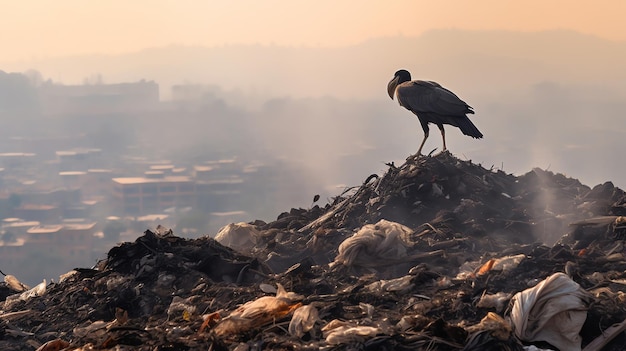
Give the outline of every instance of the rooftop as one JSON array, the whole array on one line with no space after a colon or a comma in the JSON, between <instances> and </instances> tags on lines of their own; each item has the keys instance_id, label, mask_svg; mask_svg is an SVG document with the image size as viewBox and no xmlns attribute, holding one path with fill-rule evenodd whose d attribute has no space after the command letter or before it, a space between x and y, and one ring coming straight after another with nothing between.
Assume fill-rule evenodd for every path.
<instances>
[{"instance_id":1,"label":"rooftop","mask_svg":"<svg viewBox=\"0 0 626 351\"><path fill-rule=\"evenodd\" d=\"M20 221L18 222L12 222L3 224L4 229L5 228L15 228L32 227L39 226L41 222L37 221Z\"/></svg>"},{"instance_id":2,"label":"rooftop","mask_svg":"<svg viewBox=\"0 0 626 351\"><path fill-rule=\"evenodd\" d=\"M213 170L213 167L210 166L196 165L194 166L193 167L194 171L199 172L207 172Z\"/></svg>"},{"instance_id":3,"label":"rooftop","mask_svg":"<svg viewBox=\"0 0 626 351\"><path fill-rule=\"evenodd\" d=\"M0 247L4 247L2 246L8 247L23 246L25 242L25 239L21 238L17 238L15 241L5 242L1 240L0 241Z\"/></svg>"},{"instance_id":4,"label":"rooftop","mask_svg":"<svg viewBox=\"0 0 626 351\"><path fill-rule=\"evenodd\" d=\"M50 234L58 232L63 228L63 225L40 225L29 229L27 232L29 234Z\"/></svg>"},{"instance_id":5,"label":"rooftop","mask_svg":"<svg viewBox=\"0 0 626 351\"><path fill-rule=\"evenodd\" d=\"M79 176L87 174L86 172L82 171L61 171L60 173L59 171L59 176Z\"/></svg>"},{"instance_id":6,"label":"rooftop","mask_svg":"<svg viewBox=\"0 0 626 351\"><path fill-rule=\"evenodd\" d=\"M23 204L17 209L22 210L50 210L58 208L56 207L58 206L42 204L38 204L26 203L28 204Z\"/></svg>"},{"instance_id":7,"label":"rooftop","mask_svg":"<svg viewBox=\"0 0 626 351\"><path fill-rule=\"evenodd\" d=\"M164 176L166 177L158 178L136 177L124 177L112 178L113 182L123 185L132 184L154 183L171 182L190 182L191 178L187 176Z\"/></svg>"},{"instance_id":8,"label":"rooftop","mask_svg":"<svg viewBox=\"0 0 626 351\"><path fill-rule=\"evenodd\" d=\"M152 170L171 170L175 168L175 166L171 164L159 164L155 165L151 165L150 168Z\"/></svg>"},{"instance_id":9,"label":"rooftop","mask_svg":"<svg viewBox=\"0 0 626 351\"><path fill-rule=\"evenodd\" d=\"M36 155L35 153L14 152L7 152L5 153L0 153L0 157L32 157Z\"/></svg>"},{"instance_id":10,"label":"rooftop","mask_svg":"<svg viewBox=\"0 0 626 351\"><path fill-rule=\"evenodd\" d=\"M247 212L243 211L227 211L225 212L211 212L210 215L218 217L238 216L248 215L247 214Z\"/></svg>"},{"instance_id":11,"label":"rooftop","mask_svg":"<svg viewBox=\"0 0 626 351\"><path fill-rule=\"evenodd\" d=\"M62 227L66 230L88 230L93 228L96 226L96 222L92 222L88 223L65 223Z\"/></svg>"},{"instance_id":12,"label":"rooftop","mask_svg":"<svg viewBox=\"0 0 626 351\"><path fill-rule=\"evenodd\" d=\"M147 214L149 215L141 216L136 218L136 221L141 222L149 222L154 221L167 219L170 216L166 214Z\"/></svg>"},{"instance_id":13,"label":"rooftop","mask_svg":"<svg viewBox=\"0 0 626 351\"><path fill-rule=\"evenodd\" d=\"M239 184L244 183L244 179L239 177L232 177L230 178L223 179L203 180L197 181L198 184L208 185L211 184Z\"/></svg>"}]
</instances>

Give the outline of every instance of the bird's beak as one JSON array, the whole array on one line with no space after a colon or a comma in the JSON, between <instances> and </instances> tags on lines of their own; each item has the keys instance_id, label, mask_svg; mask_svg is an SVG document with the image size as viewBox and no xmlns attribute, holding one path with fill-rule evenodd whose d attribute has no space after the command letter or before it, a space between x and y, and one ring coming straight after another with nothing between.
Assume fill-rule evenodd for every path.
<instances>
[{"instance_id":1,"label":"bird's beak","mask_svg":"<svg viewBox=\"0 0 626 351\"><path fill-rule=\"evenodd\" d=\"M388 93L391 99L393 100L394 98L396 88L398 84L398 76L395 76L388 84L388 88L387 86Z\"/></svg>"}]
</instances>

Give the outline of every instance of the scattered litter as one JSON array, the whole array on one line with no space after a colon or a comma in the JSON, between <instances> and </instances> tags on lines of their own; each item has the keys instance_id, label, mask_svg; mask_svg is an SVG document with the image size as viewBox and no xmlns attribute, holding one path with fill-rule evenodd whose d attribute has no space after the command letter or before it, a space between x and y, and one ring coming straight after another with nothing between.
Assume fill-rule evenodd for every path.
<instances>
[{"instance_id":1,"label":"scattered litter","mask_svg":"<svg viewBox=\"0 0 626 351\"><path fill-rule=\"evenodd\" d=\"M257 239L260 235L259 231L252 225L244 222L238 223L231 223L221 228L215 237L215 240L226 246L243 253L249 253L252 248L256 245Z\"/></svg>"},{"instance_id":2,"label":"scattered litter","mask_svg":"<svg viewBox=\"0 0 626 351\"><path fill-rule=\"evenodd\" d=\"M252 301L250 301L239 307L221 320L212 331L219 337L227 337L240 334L254 328L258 328L287 315L301 306L300 302L304 297L292 292L287 292L282 285L278 284L276 296L264 296Z\"/></svg>"},{"instance_id":3,"label":"scattered litter","mask_svg":"<svg viewBox=\"0 0 626 351\"><path fill-rule=\"evenodd\" d=\"M579 333L587 317L587 310L592 299L589 293L563 273L554 273L534 287L518 293L513 297L513 302L510 316L512 323L515 327L515 333L521 340L526 342L545 341L561 350L581 350L582 339Z\"/></svg>"},{"instance_id":4,"label":"scattered litter","mask_svg":"<svg viewBox=\"0 0 626 351\"><path fill-rule=\"evenodd\" d=\"M294 311L292 318L289 324L288 330L290 335L300 338L306 333L312 331L316 323L320 322L318 311L314 306L310 305L306 305L298 308Z\"/></svg>"},{"instance_id":5,"label":"scattered litter","mask_svg":"<svg viewBox=\"0 0 626 351\"><path fill-rule=\"evenodd\" d=\"M476 306L480 308L488 308L486 309L492 308L496 310L496 312L503 312L512 295L509 293L501 292L493 294L486 294L482 295Z\"/></svg>"},{"instance_id":6,"label":"scattered litter","mask_svg":"<svg viewBox=\"0 0 626 351\"><path fill-rule=\"evenodd\" d=\"M326 343L330 345L338 345L342 344L347 345L358 343L362 343L366 340L372 338L382 332L379 328L370 326L361 326L346 322L342 322L337 320L333 320L321 329L324 333Z\"/></svg>"},{"instance_id":7,"label":"scattered litter","mask_svg":"<svg viewBox=\"0 0 626 351\"><path fill-rule=\"evenodd\" d=\"M16 294L6 297L4 305L4 310L8 310L19 301L25 301L29 299L34 297L43 296L46 292L46 288L47 284L45 278L42 282L31 289L18 294Z\"/></svg>"},{"instance_id":8,"label":"scattered litter","mask_svg":"<svg viewBox=\"0 0 626 351\"><path fill-rule=\"evenodd\" d=\"M339 246L338 253L332 265L341 264L348 266L377 267L393 264L406 257L406 248L411 245L408 241L409 235L413 232L409 228L400 224L382 219L378 223L365 225L352 236L345 240Z\"/></svg>"}]
</instances>

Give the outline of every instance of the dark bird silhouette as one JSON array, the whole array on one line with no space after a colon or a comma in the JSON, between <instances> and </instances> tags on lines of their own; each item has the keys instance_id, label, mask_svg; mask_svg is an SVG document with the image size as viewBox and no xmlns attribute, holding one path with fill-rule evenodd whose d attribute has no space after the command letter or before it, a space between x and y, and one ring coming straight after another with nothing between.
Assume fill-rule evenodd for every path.
<instances>
[{"instance_id":1,"label":"dark bird silhouette","mask_svg":"<svg viewBox=\"0 0 626 351\"><path fill-rule=\"evenodd\" d=\"M405 70L399 70L395 74L393 79L389 82L387 87L389 96L393 99L395 95L400 105L411 111L417 116L424 131L424 137L416 154L420 155L425 142L429 135L429 123L433 123L440 129L443 141L443 151L447 150L445 137L444 124L452 125L459 128L463 134L476 138L481 138L484 136L471 121L466 114L474 114L472 108L452 92L435 82L431 81L411 80L411 76L409 72Z\"/></svg>"}]
</instances>

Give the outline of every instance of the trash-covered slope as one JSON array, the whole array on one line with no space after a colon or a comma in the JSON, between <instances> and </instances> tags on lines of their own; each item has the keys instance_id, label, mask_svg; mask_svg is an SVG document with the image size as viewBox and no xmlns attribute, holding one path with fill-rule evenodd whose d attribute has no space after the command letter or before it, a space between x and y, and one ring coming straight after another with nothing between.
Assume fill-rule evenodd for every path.
<instances>
[{"instance_id":1,"label":"trash-covered slope","mask_svg":"<svg viewBox=\"0 0 626 351\"><path fill-rule=\"evenodd\" d=\"M0 328L0 349L5 350L127 350L318 350L484 350L520 350L523 342L546 347L548 340L555 343L593 348L609 327L626 319L626 261L624 254L626 195L609 182L590 188L566 176L537 169L519 177L464 161L445 153L434 157L411 158L401 166L390 165L385 174L368 176L362 185L347 190L324 206L281 213L275 221L232 224L222 229L216 238L184 239L165 229L149 230L134 242L113 247L96 268L74 270L61 281L29 292L14 284L0 282ZM582 313L582 324L546 337L531 328L519 327L529 317L546 319L540 330L566 324L545 318L545 306L566 305L554 300L543 300L530 310L528 295L542 296L530 288L553 292L548 298L564 297ZM603 350L621 350L626 340L622 332Z\"/></svg>"}]
</instances>

